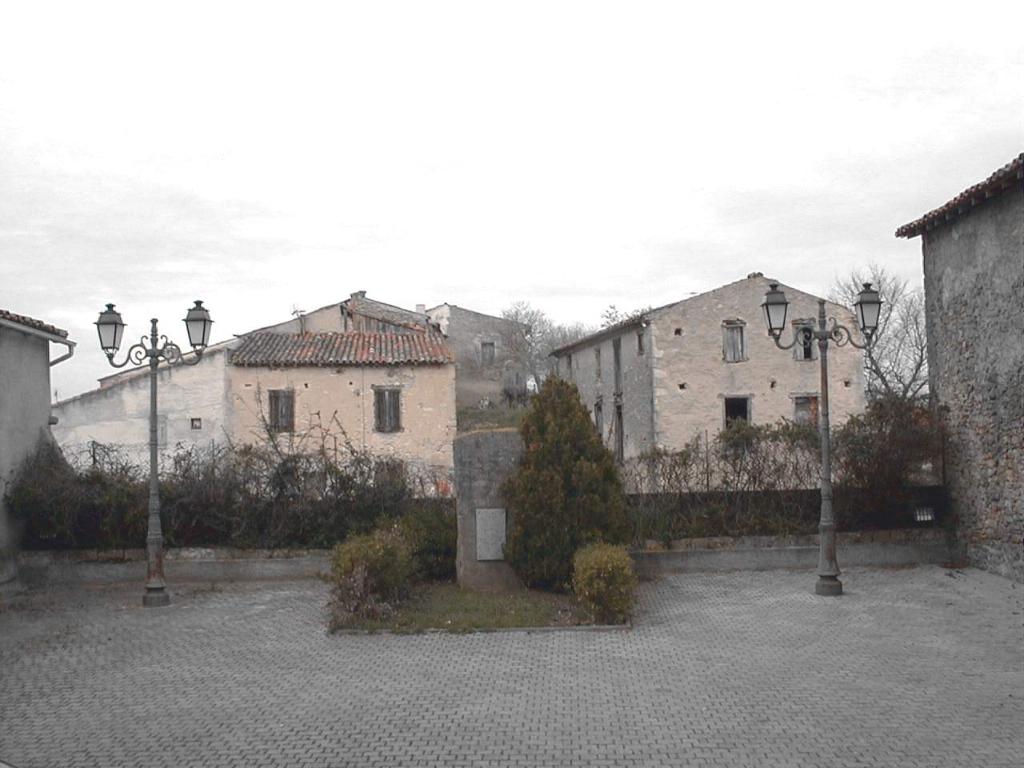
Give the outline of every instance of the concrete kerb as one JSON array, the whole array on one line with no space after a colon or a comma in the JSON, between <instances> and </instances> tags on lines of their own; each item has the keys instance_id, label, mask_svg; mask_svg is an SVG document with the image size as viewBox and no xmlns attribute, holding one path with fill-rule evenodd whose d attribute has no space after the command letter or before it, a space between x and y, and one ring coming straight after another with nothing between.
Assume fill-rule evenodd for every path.
<instances>
[{"instance_id":1,"label":"concrete kerb","mask_svg":"<svg viewBox=\"0 0 1024 768\"><path fill-rule=\"evenodd\" d=\"M438 635L442 634L461 635L507 633L522 633L526 634L541 633L576 632L615 632L632 631L635 625L631 622L626 624L616 625L571 625L528 627L506 627L476 628L463 631L452 630L441 628L431 628L416 632L398 632L391 630L339 629L327 634L356 636L375 635L400 636L431 635Z\"/></svg>"},{"instance_id":2,"label":"concrete kerb","mask_svg":"<svg viewBox=\"0 0 1024 768\"><path fill-rule=\"evenodd\" d=\"M672 549L649 549L632 553L640 576L649 579L662 573L746 570L813 569L818 561L816 536L795 537L752 537L685 540L673 543ZM242 580L267 580L315 578L329 570L329 549L312 549L169 548L164 557L168 581L185 583ZM146 571L145 551L141 549L116 550L38 551L21 552L17 558L20 584L29 588L51 584L110 583L143 579ZM935 529L867 532L839 534L838 543L841 566L893 566L947 563L961 558L942 531Z\"/></svg>"}]
</instances>

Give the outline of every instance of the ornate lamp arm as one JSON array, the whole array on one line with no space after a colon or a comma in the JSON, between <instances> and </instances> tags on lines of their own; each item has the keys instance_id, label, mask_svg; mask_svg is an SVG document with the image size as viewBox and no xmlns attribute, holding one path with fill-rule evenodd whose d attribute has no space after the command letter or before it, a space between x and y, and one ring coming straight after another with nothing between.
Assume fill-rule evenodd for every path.
<instances>
[{"instance_id":1,"label":"ornate lamp arm","mask_svg":"<svg viewBox=\"0 0 1024 768\"><path fill-rule=\"evenodd\" d=\"M195 357L190 361L185 358L185 354L177 344L168 340L166 336L162 336L163 344L158 353L170 365L180 365L193 366L199 363L203 354L203 350L199 349L194 351Z\"/></svg>"},{"instance_id":2,"label":"ornate lamp arm","mask_svg":"<svg viewBox=\"0 0 1024 768\"><path fill-rule=\"evenodd\" d=\"M850 330L843 325L837 322L835 318L830 318L827 333L830 340L840 347L848 344L858 349L865 350L872 346L875 338L873 333L866 335L864 344L858 343L854 338Z\"/></svg>"},{"instance_id":3,"label":"ornate lamp arm","mask_svg":"<svg viewBox=\"0 0 1024 768\"><path fill-rule=\"evenodd\" d=\"M151 352L150 348L147 344L147 337L142 336L140 342L133 345L127 350L125 359L120 363L114 362L114 352L107 353L106 356L111 366L117 368L122 368L126 366L130 363L135 366L141 366L147 358L151 356Z\"/></svg>"},{"instance_id":4,"label":"ornate lamp arm","mask_svg":"<svg viewBox=\"0 0 1024 768\"><path fill-rule=\"evenodd\" d=\"M779 349L788 350L792 348L798 343L805 343L815 337L815 331L809 326L803 326L794 330L792 339L787 345L780 342L781 332L776 334L769 331L769 334Z\"/></svg>"}]
</instances>

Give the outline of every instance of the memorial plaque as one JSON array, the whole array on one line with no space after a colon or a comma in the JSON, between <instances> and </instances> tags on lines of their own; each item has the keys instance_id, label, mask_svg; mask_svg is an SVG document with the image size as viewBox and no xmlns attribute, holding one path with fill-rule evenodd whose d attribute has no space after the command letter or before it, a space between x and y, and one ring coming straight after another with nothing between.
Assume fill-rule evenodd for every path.
<instances>
[{"instance_id":1,"label":"memorial plaque","mask_svg":"<svg viewBox=\"0 0 1024 768\"><path fill-rule=\"evenodd\" d=\"M504 560L503 550L506 534L506 512L504 508L476 508L476 560L483 561Z\"/></svg>"}]
</instances>

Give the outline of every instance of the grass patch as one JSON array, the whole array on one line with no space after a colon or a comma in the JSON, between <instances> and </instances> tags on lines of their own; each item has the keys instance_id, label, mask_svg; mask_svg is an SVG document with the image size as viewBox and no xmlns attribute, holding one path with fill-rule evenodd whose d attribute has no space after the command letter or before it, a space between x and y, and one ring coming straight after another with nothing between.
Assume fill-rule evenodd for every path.
<instances>
[{"instance_id":1,"label":"grass patch","mask_svg":"<svg viewBox=\"0 0 1024 768\"><path fill-rule=\"evenodd\" d=\"M508 408L501 407L488 409L472 408L464 408L457 411L457 432L462 433L478 430L510 428L519 428L527 409L523 408Z\"/></svg>"},{"instance_id":2,"label":"grass patch","mask_svg":"<svg viewBox=\"0 0 1024 768\"><path fill-rule=\"evenodd\" d=\"M587 623L570 596L530 590L512 594L491 594L462 589L454 584L434 584L417 585L408 599L400 604L392 615L382 619L365 619L353 618L331 629L353 629L402 633L417 633L429 630L441 630L458 633L487 629L503 629L529 627L570 626Z\"/></svg>"}]
</instances>

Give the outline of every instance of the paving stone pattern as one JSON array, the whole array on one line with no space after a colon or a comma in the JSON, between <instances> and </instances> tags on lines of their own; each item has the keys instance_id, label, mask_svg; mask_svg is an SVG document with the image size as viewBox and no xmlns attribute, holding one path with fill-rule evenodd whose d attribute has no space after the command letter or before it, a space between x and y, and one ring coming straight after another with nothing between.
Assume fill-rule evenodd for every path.
<instances>
[{"instance_id":1,"label":"paving stone pattern","mask_svg":"<svg viewBox=\"0 0 1024 768\"><path fill-rule=\"evenodd\" d=\"M327 636L322 619L327 587L317 581L231 584L211 591L176 587L172 608L142 610L136 584L53 591L8 601L0 613L0 761L16 766L629 766L1012 766L1024 755L1024 669L1021 586L982 571L949 572L930 566L903 570L854 569L844 575L847 594L838 599L816 597L810 572L686 574L643 585L637 627L631 631L397 636Z\"/></svg>"}]
</instances>

